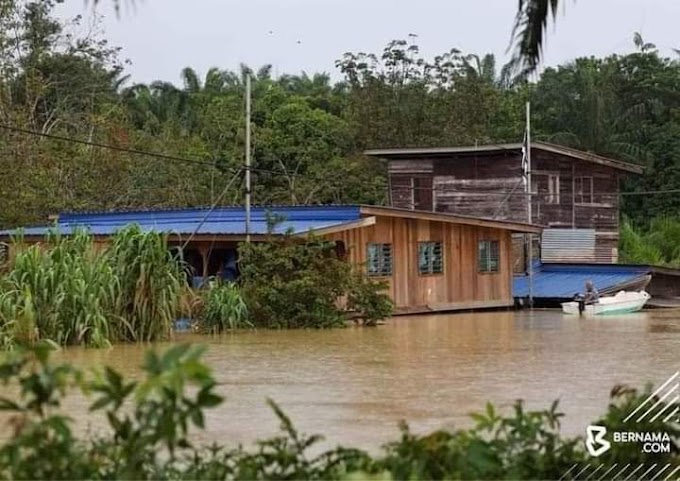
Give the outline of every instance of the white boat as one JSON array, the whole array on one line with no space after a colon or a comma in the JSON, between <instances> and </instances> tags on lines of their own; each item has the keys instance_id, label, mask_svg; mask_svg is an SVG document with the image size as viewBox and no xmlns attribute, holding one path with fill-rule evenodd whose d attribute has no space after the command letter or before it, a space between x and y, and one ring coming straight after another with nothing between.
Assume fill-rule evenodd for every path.
<instances>
[{"instance_id":1,"label":"white boat","mask_svg":"<svg viewBox=\"0 0 680 481\"><path fill-rule=\"evenodd\" d=\"M583 315L589 315L624 314L640 311L651 296L645 291L638 292L624 291L619 291L615 296L601 297L596 303L590 304L584 306ZM566 302L561 304L564 314L575 315L579 315L579 301Z\"/></svg>"}]
</instances>

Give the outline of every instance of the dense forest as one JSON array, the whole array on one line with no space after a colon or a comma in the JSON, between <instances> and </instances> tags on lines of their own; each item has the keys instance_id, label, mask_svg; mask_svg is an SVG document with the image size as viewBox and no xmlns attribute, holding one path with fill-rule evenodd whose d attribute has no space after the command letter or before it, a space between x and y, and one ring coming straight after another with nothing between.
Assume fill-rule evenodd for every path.
<instances>
[{"instance_id":1,"label":"dense forest","mask_svg":"<svg viewBox=\"0 0 680 481\"><path fill-rule=\"evenodd\" d=\"M253 75L253 112L254 200L259 203L384 203L387 197L384 164L361 156L365 148L479 144L521 141L524 132L524 102L532 100L534 137L646 165L646 174L626 184L628 193L658 192L654 194L624 196L625 213L634 224L678 213L680 181L680 58L667 58L638 35L631 34L631 53L603 58L581 58L555 68L545 69L538 79L517 75L514 69L498 65L493 56L464 53L455 48L432 59L423 58L413 38L390 42L381 53L346 53L335 62L342 79L336 82L326 73L273 76L271 66L230 71L217 67L201 74L190 67L181 70L182 85L162 81L133 85L125 71L124 52L108 44L99 25L77 18L67 22L56 19L53 11L56 1L2 2L0 25L0 193L4 199L0 222L5 227L46 221L47 215L69 210L183 206L241 202L243 191L245 75Z\"/></svg>"}]
</instances>

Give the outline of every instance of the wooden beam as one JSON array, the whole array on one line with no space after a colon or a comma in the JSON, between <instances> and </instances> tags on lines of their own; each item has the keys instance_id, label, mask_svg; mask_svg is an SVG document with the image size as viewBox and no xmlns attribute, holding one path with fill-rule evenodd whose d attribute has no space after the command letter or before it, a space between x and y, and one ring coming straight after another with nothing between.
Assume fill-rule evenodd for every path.
<instances>
[{"instance_id":1,"label":"wooden beam","mask_svg":"<svg viewBox=\"0 0 680 481\"><path fill-rule=\"evenodd\" d=\"M367 215L404 218L433 221L438 222L493 228L515 232L536 233L540 234L543 230L543 226L507 221L497 221L484 219L475 217L465 216L443 213L437 213L426 211L416 211L405 209L374 206L361 206L361 213Z\"/></svg>"},{"instance_id":2,"label":"wooden beam","mask_svg":"<svg viewBox=\"0 0 680 481\"><path fill-rule=\"evenodd\" d=\"M206 278L207 279L208 275L208 270L209 258L208 249L204 246L199 246L198 249L202 259L203 269L202 276L204 279L204 283Z\"/></svg>"},{"instance_id":3,"label":"wooden beam","mask_svg":"<svg viewBox=\"0 0 680 481\"><path fill-rule=\"evenodd\" d=\"M497 300L493 301L472 301L464 302L442 303L408 307L395 308L393 315L406 315L421 314L437 312L445 312L467 310L480 310L506 308L514 307L514 300Z\"/></svg>"},{"instance_id":4,"label":"wooden beam","mask_svg":"<svg viewBox=\"0 0 680 481\"><path fill-rule=\"evenodd\" d=\"M311 235L321 236L333 234L353 229L368 227L376 224L376 218L372 216L370 217L366 217L355 221L344 223L343 224L316 229L301 233L295 235L299 237L305 237Z\"/></svg>"}]
</instances>

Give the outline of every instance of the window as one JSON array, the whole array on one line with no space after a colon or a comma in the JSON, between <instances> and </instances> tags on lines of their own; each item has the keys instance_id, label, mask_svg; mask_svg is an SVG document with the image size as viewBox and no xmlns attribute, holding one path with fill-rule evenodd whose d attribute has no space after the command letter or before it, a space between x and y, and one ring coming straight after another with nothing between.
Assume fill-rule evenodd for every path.
<instances>
[{"instance_id":1,"label":"window","mask_svg":"<svg viewBox=\"0 0 680 481\"><path fill-rule=\"evenodd\" d=\"M427 274L438 274L443 272L443 251L441 242L418 242L418 251L419 273L424 275Z\"/></svg>"},{"instance_id":2,"label":"window","mask_svg":"<svg viewBox=\"0 0 680 481\"><path fill-rule=\"evenodd\" d=\"M415 210L423 210L432 211L433 187L431 177L415 177L413 181L414 194L413 199L413 206Z\"/></svg>"},{"instance_id":3,"label":"window","mask_svg":"<svg viewBox=\"0 0 680 481\"><path fill-rule=\"evenodd\" d=\"M594 202L593 189L593 177L575 177L574 182L574 188L575 204L590 204Z\"/></svg>"},{"instance_id":4,"label":"window","mask_svg":"<svg viewBox=\"0 0 680 481\"><path fill-rule=\"evenodd\" d=\"M367 260L368 276L388 276L392 275L393 262L392 259L392 244L378 243L369 243L367 246Z\"/></svg>"},{"instance_id":5,"label":"window","mask_svg":"<svg viewBox=\"0 0 680 481\"><path fill-rule=\"evenodd\" d=\"M337 259L342 260L346 260L347 258L347 251L346 246L344 241L340 240L335 242L334 248L335 254Z\"/></svg>"},{"instance_id":6,"label":"window","mask_svg":"<svg viewBox=\"0 0 680 481\"><path fill-rule=\"evenodd\" d=\"M478 242L478 271L481 273L494 273L499 272L500 260L500 256L499 241L493 240L483 240Z\"/></svg>"},{"instance_id":7,"label":"window","mask_svg":"<svg viewBox=\"0 0 680 481\"><path fill-rule=\"evenodd\" d=\"M547 204L560 204L560 179L558 175L548 175L548 189Z\"/></svg>"}]
</instances>

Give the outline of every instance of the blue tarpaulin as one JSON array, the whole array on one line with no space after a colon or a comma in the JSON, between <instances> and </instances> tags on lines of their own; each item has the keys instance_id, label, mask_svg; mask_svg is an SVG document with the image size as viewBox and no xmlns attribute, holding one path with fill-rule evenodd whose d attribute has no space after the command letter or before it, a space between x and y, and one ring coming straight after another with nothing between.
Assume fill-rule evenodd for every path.
<instances>
[{"instance_id":1,"label":"blue tarpaulin","mask_svg":"<svg viewBox=\"0 0 680 481\"><path fill-rule=\"evenodd\" d=\"M575 264L542 264L538 263L534 265L533 280L533 297L537 299L543 298L548 299L572 299L575 294L584 292L584 285L587 280L592 280L595 286L600 292L624 284L632 282L650 273L650 266L612 265ZM529 279L527 275L519 275L514 277L513 290L513 296L517 298L529 297Z\"/></svg>"}]
</instances>

